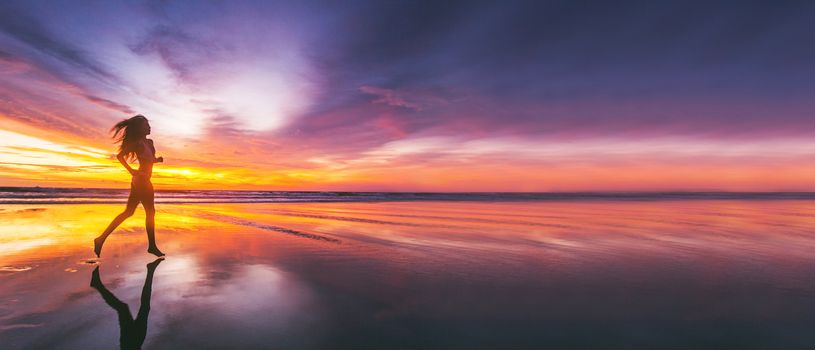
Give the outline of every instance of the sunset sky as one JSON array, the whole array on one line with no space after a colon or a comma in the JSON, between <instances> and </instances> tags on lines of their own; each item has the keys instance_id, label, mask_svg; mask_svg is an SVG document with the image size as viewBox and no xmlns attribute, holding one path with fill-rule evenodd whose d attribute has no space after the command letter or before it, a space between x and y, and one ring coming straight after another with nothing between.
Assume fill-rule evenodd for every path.
<instances>
[{"instance_id":1,"label":"sunset sky","mask_svg":"<svg viewBox=\"0 0 815 350\"><path fill-rule=\"evenodd\" d=\"M201 2L165 1L0 1L0 186L126 187L130 176L112 156L116 152L108 131L115 122L139 113L150 119L157 151L167 162L156 166L153 180L158 189L223 189L409 191L796 190L815 191L815 2L757 1L720 2L604 1L349 1L315 2L223 1Z\"/></svg>"}]
</instances>

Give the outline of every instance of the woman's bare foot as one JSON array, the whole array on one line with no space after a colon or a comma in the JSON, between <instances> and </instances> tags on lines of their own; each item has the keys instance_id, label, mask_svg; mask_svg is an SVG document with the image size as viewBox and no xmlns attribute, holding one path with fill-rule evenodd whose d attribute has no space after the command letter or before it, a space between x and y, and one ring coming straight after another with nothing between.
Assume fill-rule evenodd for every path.
<instances>
[{"instance_id":1,"label":"woman's bare foot","mask_svg":"<svg viewBox=\"0 0 815 350\"><path fill-rule=\"evenodd\" d=\"M162 257L166 255L162 252L156 247L149 247L147 251L148 252L157 256L158 257Z\"/></svg>"},{"instance_id":2,"label":"woman's bare foot","mask_svg":"<svg viewBox=\"0 0 815 350\"><path fill-rule=\"evenodd\" d=\"M97 257L100 257L102 247L104 243L104 239L100 240L101 237L98 237L94 239L94 251Z\"/></svg>"}]
</instances>

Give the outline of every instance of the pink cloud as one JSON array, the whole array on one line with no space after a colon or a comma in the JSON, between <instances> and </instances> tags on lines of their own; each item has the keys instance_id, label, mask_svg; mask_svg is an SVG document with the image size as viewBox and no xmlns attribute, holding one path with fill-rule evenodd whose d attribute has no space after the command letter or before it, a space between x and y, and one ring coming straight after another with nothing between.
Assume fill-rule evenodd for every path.
<instances>
[{"instance_id":1,"label":"pink cloud","mask_svg":"<svg viewBox=\"0 0 815 350\"><path fill-rule=\"evenodd\" d=\"M364 85L359 88L360 92L377 97L372 103L383 104L396 107L400 107L410 109L416 111L422 111L423 107L416 102L408 101L405 93L390 89L366 85Z\"/></svg>"}]
</instances>

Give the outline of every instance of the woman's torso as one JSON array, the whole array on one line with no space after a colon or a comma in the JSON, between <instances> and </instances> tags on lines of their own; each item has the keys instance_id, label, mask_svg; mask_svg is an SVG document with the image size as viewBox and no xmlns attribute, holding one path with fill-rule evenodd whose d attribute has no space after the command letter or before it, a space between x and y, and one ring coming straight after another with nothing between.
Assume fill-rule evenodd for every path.
<instances>
[{"instance_id":1,"label":"woman's torso","mask_svg":"<svg viewBox=\"0 0 815 350\"><path fill-rule=\"evenodd\" d=\"M140 141L136 153L139 164L139 168L136 175L133 176L133 182L149 181L151 177L153 164L155 160L155 150L150 140L146 139Z\"/></svg>"}]
</instances>

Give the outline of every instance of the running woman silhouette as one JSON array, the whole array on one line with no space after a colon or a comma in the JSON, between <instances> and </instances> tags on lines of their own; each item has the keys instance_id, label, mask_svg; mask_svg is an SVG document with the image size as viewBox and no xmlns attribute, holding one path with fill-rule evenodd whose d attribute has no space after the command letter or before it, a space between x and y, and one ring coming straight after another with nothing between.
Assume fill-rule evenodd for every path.
<instances>
[{"instance_id":1,"label":"running woman silhouette","mask_svg":"<svg viewBox=\"0 0 815 350\"><path fill-rule=\"evenodd\" d=\"M101 235L94 239L94 252L99 258L104 243L107 238L124 220L133 215L139 203L143 205L146 215L146 228L148 240L148 252L160 257L166 255L157 248L155 237L155 222L154 189L150 180L152 173L153 164L163 162L163 157L155 158L155 148L152 140L145 138L151 131L148 119L142 115L137 115L131 118L123 120L112 127L113 137L119 145L119 151L116 157L132 176L130 193L125 210L114 219ZM128 163L135 158L139 161L139 169L133 169Z\"/></svg>"}]
</instances>

